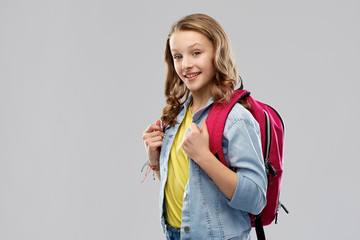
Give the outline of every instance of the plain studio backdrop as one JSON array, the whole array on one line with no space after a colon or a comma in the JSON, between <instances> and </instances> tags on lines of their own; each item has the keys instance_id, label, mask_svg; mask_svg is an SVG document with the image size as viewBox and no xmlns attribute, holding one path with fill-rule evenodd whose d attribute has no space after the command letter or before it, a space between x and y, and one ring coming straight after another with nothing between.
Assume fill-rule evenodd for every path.
<instances>
[{"instance_id":1,"label":"plain studio backdrop","mask_svg":"<svg viewBox=\"0 0 360 240\"><path fill-rule=\"evenodd\" d=\"M164 106L163 88L165 75L163 56L165 42L170 26L182 16L193 13L205 13L217 19L227 32L232 42L238 68L248 90L252 91L254 97L271 105L279 111L285 122L285 136L284 171L281 199L290 211L289 215L281 212L279 224L265 227L268 239L360 239L356 226L360 212L359 162L360 106L359 88L360 74L360 3L354 0L258 1L115 1L108 0L23 1L0 0L0 240L40 240L165 239L160 227L158 203L159 183L150 177L141 185L143 174L139 171L147 159L141 136L146 127L158 119Z\"/></svg>"}]
</instances>

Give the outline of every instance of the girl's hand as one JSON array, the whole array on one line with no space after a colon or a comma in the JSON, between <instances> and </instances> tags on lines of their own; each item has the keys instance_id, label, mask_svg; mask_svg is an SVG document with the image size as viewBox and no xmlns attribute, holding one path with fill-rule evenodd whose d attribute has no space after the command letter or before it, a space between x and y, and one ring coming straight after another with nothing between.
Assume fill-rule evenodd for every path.
<instances>
[{"instance_id":1,"label":"girl's hand","mask_svg":"<svg viewBox=\"0 0 360 240\"><path fill-rule=\"evenodd\" d=\"M202 128L200 131L200 129L196 124L192 122L190 125L190 130L184 139L182 146L183 149L189 157L199 164L200 163L198 162L203 160L202 156L209 156L207 155L210 151L209 144L209 136L206 123L206 120L204 119L201 124Z\"/></svg>"},{"instance_id":2,"label":"girl's hand","mask_svg":"<svg viewBox=\"0 0 360 240\"><path fill-rule=\"evenodd\" d=\"M157 120L155 124L153 124L149 125L147 129L144 131L143 135L143 139L150 164L153 166L155 166L159 165L159 161L160 155L161 146L164 135L164 134L160 125L160 120Z\"/></svg>"}]
</instances>

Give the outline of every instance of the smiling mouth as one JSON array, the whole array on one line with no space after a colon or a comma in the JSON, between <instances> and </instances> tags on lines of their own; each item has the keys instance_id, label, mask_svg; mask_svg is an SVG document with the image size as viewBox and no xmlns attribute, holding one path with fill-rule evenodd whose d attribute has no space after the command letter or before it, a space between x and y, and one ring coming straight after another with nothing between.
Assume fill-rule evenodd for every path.
<instances>
[{"instance_id":1,"label":"smiling mouth","mask_svg":"<svg viewBox=\"0 0 360 240\"><path fill-rule=\"evenodd\" d=\"M199 73L194 73L183 75L187 78L192 78L197 76L202 72L197 72Z\"/></svg>"}]
</instances>

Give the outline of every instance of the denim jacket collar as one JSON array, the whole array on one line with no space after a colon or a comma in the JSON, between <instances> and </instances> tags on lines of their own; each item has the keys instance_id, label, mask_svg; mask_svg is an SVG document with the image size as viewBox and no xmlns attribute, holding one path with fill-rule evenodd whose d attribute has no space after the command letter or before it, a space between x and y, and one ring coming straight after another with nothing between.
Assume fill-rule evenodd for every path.
<instances>
[{"instance_id":1,"label":"denim jacket collar","mask_svg":"<svg viewBox=\"0 0 360 240\"><path fill-rule=\"evenodd\" d=\"M213 97L210 97L205 106L196 111L192 116L194 122L197 122L200 117L204 112L206 110L214 103ZM180 112L188 108L193 99L191 93L189 97L181 107L180 110Z\"/></svg>"}]
</instances>

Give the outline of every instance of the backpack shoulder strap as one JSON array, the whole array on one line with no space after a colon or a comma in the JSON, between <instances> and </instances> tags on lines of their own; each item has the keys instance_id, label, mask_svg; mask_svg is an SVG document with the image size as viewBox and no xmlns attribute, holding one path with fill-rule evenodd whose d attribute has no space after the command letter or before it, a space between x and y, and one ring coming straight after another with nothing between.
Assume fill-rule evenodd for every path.
<instances>
[{"instance_id":1,"label":"backpack shoulder strap","mask_svg":"<svg viewBox=\"0 0 360 240\"><path fill-rule=\"evenodd\" d=\"M242 98L244 98L250 95L250 92L243 90L235 90L229 102L225 103L214 103L213 107L212 107L206 120L206 122L209 134L209 141L210 151L226 166L228 166L223 151L222 145L222 141L223 133L227 117L229 113L235 104Z\"/></svg>"}]
</instances>

